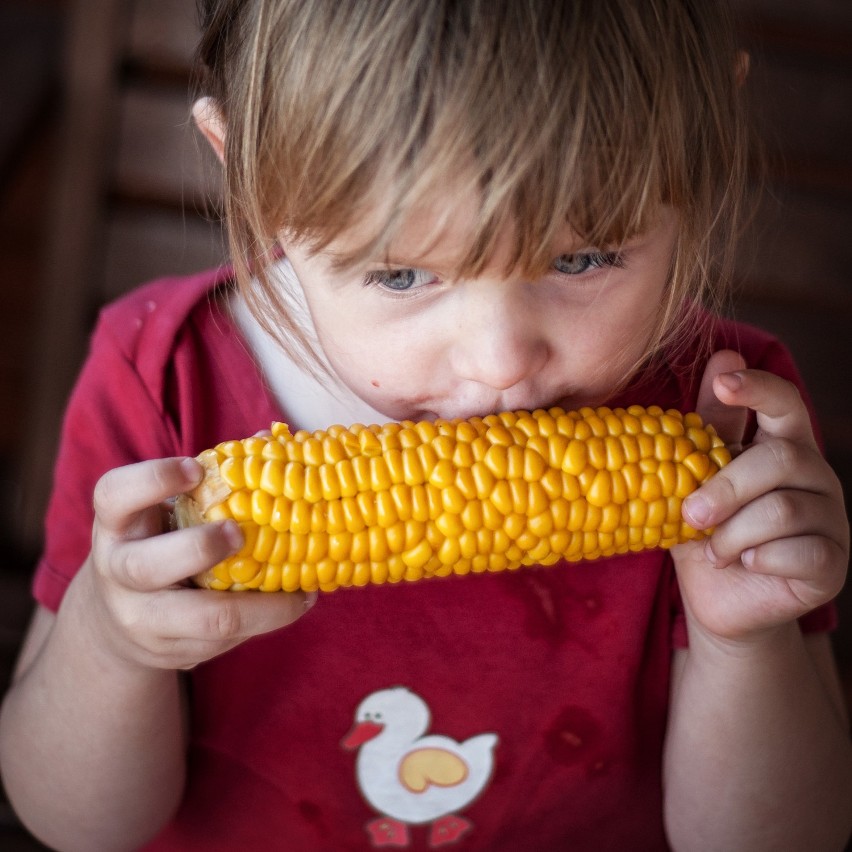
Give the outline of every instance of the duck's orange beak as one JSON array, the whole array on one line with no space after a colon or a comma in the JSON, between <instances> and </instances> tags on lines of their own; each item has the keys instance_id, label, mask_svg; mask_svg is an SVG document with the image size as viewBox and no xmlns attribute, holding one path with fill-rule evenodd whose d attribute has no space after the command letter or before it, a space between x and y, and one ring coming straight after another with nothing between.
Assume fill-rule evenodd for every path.
<instances>
[{"instance_id":1,"label":"duck's orange beak","mask_svg":"<svg viewBox=\"0 0 852 852\"><path fill-rule=\"evenodd\" d=\"M369 720L365 720L356 724L341 742L342 747L350 750L358 748L361 745L377 736L384 729L384 725Z\"/></svg>"}]
</instances>

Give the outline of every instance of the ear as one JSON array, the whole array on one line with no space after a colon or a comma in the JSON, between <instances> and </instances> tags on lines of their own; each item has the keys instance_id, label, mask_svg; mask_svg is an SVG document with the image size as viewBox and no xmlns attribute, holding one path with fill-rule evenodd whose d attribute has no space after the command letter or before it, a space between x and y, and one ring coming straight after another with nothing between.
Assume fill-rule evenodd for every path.
<instances>
[{"instance_id":1,"label":"ear","mask_svg":"<svg viewBox=\"0 0 852 852\"><path fill-rule=\"evenodd\" d=\"M194 103L192 109L192 116L197 127L208 142L219 160L223 163L226 127L223 117L216 101L210 97L202 97Z\"/></svg>"}]
</instances>

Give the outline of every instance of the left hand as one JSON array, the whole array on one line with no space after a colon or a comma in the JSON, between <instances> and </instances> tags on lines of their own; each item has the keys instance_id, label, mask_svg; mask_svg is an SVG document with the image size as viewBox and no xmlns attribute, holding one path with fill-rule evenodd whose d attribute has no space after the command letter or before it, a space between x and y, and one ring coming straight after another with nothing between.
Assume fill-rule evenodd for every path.
<instances>
[{"instance_id":1,"label":"left hand","mask_svg":"<svg viewBox=\"0 0 852 852\"><path fill-rule=\"evenodd\" d=\"M706 422L712 423L725 443L734 450L735 459L684 502L683 518L696 529L715 528L710 538L676 546L672 552L687 613L694 625L717 639L743 642L792 621L834 598L843 586L849 559L849 532L840 482L818 450L806 407L794 385L770 373L746 369L742 357L729 350L712 355L703 377L697 409ZM757 429L753 442L737 455L746 427L749 408L757 414Z\"/></svg>"}]
</instances>

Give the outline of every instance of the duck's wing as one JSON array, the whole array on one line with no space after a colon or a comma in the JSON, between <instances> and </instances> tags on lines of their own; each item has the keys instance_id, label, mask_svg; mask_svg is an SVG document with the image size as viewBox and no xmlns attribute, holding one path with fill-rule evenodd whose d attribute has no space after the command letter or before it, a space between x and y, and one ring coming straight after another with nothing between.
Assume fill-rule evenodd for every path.
<instances>
[{"instance_id":1,"label":"duck's wing","mask_svg":"<svg viewBox=\"0 0 852 852\"><path fill-rule=\"evenodd\" d=\"M444 787L454 787L464 782L469 774L469 768L464 759L454 752L438 747L421 747L408 752L402 760L399 767L399 777L402 784L409 792L422 793L431 786Z\"/></svg>"}]
</instances>

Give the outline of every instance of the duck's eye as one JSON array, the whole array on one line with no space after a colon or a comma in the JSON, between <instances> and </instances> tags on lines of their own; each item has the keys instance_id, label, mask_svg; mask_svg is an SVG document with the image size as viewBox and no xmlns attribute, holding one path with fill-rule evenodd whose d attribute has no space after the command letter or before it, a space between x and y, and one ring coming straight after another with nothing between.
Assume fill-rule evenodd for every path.
<instances>
[{"instance_id":1,"label":"duck's eye","mask_svg":"<svg viewBox=\"0 0 852 852\"><path fill-rule=\"evenodd\" d=\"M623 264L619 252L587 252L561 255L554 260L553 267L557 272L566 275L578 275L593 269L608 267L619 267Z\"/></svg>"}]
</instances>

